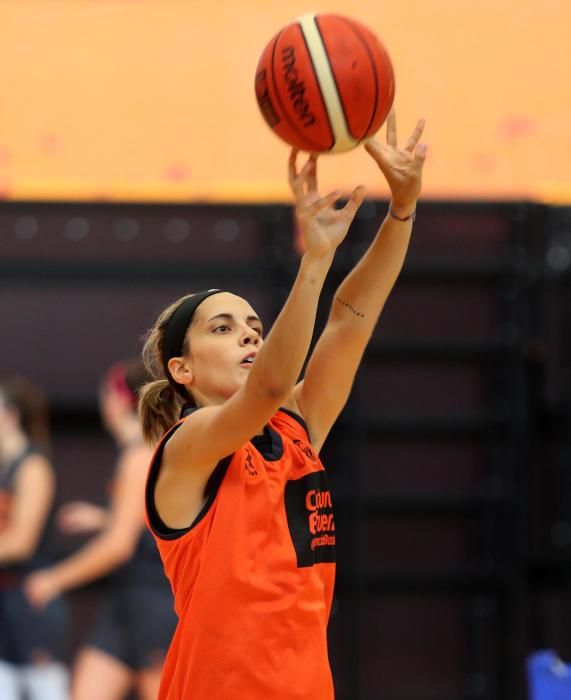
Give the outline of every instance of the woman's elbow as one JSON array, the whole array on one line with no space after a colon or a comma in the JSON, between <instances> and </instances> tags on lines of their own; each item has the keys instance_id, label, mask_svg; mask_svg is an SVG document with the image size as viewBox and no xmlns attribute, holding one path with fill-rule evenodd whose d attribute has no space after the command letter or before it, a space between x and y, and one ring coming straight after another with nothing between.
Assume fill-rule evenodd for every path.
<instances>
[{"instance_id":1,"label":"woman's elbow","mask_svg":"<svg viewBox=\"0 0 571 700\"><path fill-rule=\"evenodd\" d=\"M279 405L289 394L293 388L294 383L286 383L280 380L279 376L274 376L267 382L258 381L249 384L248 390L255 402L261 404Z\"/></svg>"}]
</instances>

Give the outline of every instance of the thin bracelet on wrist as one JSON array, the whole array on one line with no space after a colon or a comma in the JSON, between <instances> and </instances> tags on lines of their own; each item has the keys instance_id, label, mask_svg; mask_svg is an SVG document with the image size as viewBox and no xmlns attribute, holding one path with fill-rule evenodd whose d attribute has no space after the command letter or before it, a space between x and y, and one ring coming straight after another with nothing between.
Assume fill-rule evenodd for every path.
<instances>
[{"instance_id":1,"label":"thin bracelet on wrist","mask_svg":"<svg viewBox=\"0 0 571 700\"><path fill-rule=\"evenodd\" d=\"M414 223L416 216L416 209L409 215L405 217L400 217L395 214L392 210L390 206L389 207L388 212L390 216L396 220L403 222L409 221L410 219Z\"/></svg>"}]
</instances>

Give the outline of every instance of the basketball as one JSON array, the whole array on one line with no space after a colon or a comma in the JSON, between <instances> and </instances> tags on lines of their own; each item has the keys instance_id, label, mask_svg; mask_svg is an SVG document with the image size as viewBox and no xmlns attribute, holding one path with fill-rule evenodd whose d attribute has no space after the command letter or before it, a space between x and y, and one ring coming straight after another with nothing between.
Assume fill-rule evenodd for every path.
<instances>
[{"instance_id":1,"label":"basketball","mask_svg":"<svg viewBox=\"0 0 571 700\"><path fill-rule=\"evenodd\" d=\"M375 134L384 122L392 106L395 90L394 72L390 58L384 46L371 30L353 19L329 13L305 14L289 24L272 38L263 51L256 70L255 89L258 105L267 124L285 142L306 152L335 153L348 151Z\"/></svg>"}]
</instances>

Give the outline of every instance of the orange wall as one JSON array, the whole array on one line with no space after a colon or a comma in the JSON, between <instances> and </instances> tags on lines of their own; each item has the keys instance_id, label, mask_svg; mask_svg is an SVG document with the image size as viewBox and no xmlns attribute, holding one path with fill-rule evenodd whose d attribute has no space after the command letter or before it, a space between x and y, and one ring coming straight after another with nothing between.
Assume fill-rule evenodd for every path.
<instances>
[{"instance_id":1,"label":"orange wall","mask_svg":"<svg viewBox=\"0 0 571 700\"><path fill-rule=\"evenodd\" d=\"M372 27L386 44L395 65L400 133L404 136L419 115L426 116L430 158L426 168L425 193L434 197L531 197L571 199L571 52L568 35L571 24L570 0L331 0L119 0L0 0L0 194L7 198L213 200L289 199L285 179L287 148L269 131L258 112L253 90L254 71L263 46L284 23L309 10L330 10L353 16ZM350 154L324 157L320 170L323 190L366 182L375 196L387 195L381 179L362 148Z\"/></svg>"}]
</instances>

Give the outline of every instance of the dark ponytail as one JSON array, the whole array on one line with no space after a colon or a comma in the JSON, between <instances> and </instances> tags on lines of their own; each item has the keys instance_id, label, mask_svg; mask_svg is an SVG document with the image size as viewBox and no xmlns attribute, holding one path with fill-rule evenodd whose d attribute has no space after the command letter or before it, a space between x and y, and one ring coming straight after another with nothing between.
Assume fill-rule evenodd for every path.
<instances>
[{"instance_id":1,"label":"dark ponytail","mask_svg":"<svg viewBox=\"0 0 571 700\"><path fill-rule=\"evenodd\" d=\"M153 446L179 419L181 410L185 403L191 403L190 399L185 401L181 394L166 377L163 362L163 348L166 329L172 316L179 306L193 295L186 295L164 310L146 336L143 351L143 359L145 367L152 380L140 388L139 395L139 415L145 440ZM183 353L188 353L188 343L185 339L183 347Z\"/></svg>"}]
</instances>

